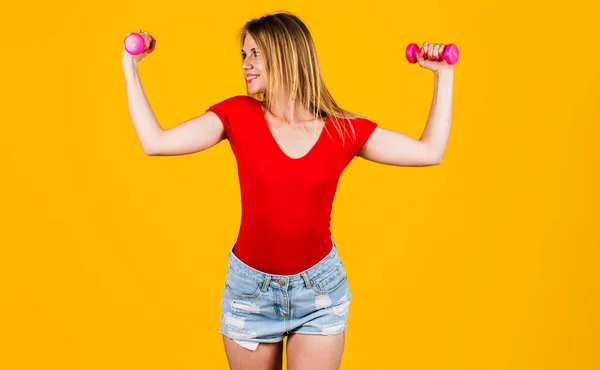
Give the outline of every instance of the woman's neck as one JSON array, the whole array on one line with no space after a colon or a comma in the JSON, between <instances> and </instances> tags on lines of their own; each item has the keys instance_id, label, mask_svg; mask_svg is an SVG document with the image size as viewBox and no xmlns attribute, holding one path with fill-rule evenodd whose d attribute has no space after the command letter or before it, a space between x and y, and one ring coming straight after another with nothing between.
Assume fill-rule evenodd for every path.
<instances>
[{"instance_id":1,"label":"woman's neck","mask_svg":"<svg viewBox=\"0 0 600 370\"><path fill-rule=\"evenodd\" d=\"M297 102L289 107L285 100L280 100L271 102L271 107L265 107L265 111L273 117L281 121L285 121L291 123L308 123L315 120L316 116L307 109L303 107Z\"/></svg>"}]
</instances>

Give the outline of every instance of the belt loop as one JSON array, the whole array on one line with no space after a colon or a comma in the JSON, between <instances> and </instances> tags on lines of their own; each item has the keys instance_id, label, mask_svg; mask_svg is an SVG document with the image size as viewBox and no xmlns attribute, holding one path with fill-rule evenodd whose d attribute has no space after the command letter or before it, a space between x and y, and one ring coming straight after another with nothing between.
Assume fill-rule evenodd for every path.
<instances>
[{"instance_id":1,"label":"belt loop","mask_svg":"<svg viewBox=\"0 0 600 370\"><path fill-rule=\"evenodd\" d=\"M312 288L312 283L308 277L306 273L307 272L302 272L301 275L303 278L307 288Z\"/></svg>"},{"instance_id":2,"label":"belt loop","mask_svg":"<svg viewBox=\"0 0 600 370\"><path fill-rule=\"evenodd\" d=\"M264 284L261 289L261 290L263 293L266 292L271 280L271 275L269 274L266 275L266 281L265 279Z\"/></svg>"}]
</instances>

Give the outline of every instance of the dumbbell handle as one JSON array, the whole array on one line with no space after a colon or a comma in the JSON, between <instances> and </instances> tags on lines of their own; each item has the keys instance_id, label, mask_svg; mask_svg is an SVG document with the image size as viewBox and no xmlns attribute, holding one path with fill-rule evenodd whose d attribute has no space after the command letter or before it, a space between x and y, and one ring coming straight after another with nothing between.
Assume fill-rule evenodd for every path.
<instances>
[{"instance_id":1,"label":"dumbbell handle","mask_svg":"<svg viewBox=\"0 0 600 370\"><path fill-rule=\"evenodd\" d=\"M131 33L127 35L124 41L124 45L125 49L129 54L133 55L137 55L142 53L146 51L146 47L145 40L141 33ZM156 41L150 34L149 36L151 40L149 48L149 53L153 52L155 47Z\"/></svg>"},{"instance_id":2,"label":"dumbbell handle","mask_svg":"<svg viewBox=\"0 0 600 370\"><path fill-rule=\"evenodd\" d=\"M459 52L458 47L454 44L449 44L444 47L443 55L437 61L445 60L448 64L452 65L457 63L459 56ZM416 56L421 50L416 43L412 43L407 46L406 51L406 57L409 63L413 64L417 62Z\"/></svg>"}]
</instances>

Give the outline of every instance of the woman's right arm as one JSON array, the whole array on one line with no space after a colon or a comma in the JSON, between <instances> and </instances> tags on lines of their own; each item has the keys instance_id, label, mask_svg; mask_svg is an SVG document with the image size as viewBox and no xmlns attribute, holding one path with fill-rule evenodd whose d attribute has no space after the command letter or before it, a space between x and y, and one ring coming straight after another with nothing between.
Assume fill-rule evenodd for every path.
<instances>
[{"instance_id":1,"label":"woman's right arm","mask_svg":"<svg viewBox=\"0 0 600 370\"><path fill-rule=\"evenodd\" d=\"M213 112L206 112L199 116L184 122L170 129L163 129L159 124L144 92L138 71L138 63L147 53L137 56L131 56L123 49L123 69L125 77L130 117L145 154L153 156L171 156L195 153L209 148L215 145L225 138L225 131L219 117Z\"/></svg>"}]
</instances>

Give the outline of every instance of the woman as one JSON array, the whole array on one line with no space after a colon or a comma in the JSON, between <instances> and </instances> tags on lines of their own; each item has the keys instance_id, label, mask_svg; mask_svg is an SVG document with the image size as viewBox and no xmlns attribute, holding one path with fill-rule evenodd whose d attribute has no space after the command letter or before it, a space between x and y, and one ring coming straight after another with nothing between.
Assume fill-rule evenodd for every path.
<instances>
[{"instance_id":1,"label":"woman","mask_svg":"<svg viewBox=\"0 0 600 370\"><path fill-rule=\"evenodd\" d=\"M399 166L426 166L440 164L448 140L451 117L453 68L444 61L436 62L446 45L425 43L417 58L420 66L434 72L434 98L424 132L419 141L381 127L372 121L342 109L337 105L322 80L315 48L310 32L299 18L289 13L277 13L249 21L241 30L242 67L247 87L247 96L234 96L209 107L205 113L168 130L161 129L144 94L137 71L138 63L148 52L134 57L123 51L123 63L131 118L145 153L149 155L181 155L203 151L227 138L236 158L242 198L242 217L238 238L229 252L229 263L222 297L221 332L230 369L281 369L283 338L287 336L287 369L338 369L341 362L351 296L345 271L330 233L330 214L339 176L356 155L377 163ZM146 33L147 46L151 47Z\"/></svg>"}]
</instances>

